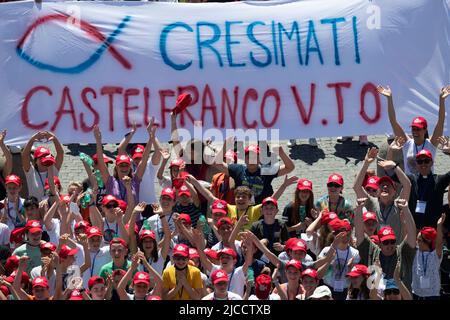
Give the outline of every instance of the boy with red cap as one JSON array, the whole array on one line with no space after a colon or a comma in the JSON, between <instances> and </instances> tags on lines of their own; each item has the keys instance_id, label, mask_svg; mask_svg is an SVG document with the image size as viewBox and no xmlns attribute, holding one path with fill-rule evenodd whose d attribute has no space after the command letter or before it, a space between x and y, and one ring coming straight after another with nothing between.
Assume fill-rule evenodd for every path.
<instances>
[{"instance_id":1,"label":"boy with red cap","mask_svg":"<svg viewBox=\"0 0 450 320\"><path fill-rule=\"evenodd\" d=\"M280 296L278 294L272 293L271 294L272 288L272 277L266 274L262 274L258 276L257 276L255 280L255 294L251 295L248 300L281 300Z\"/></svg>"},{"instance_id":2,"label":"boy with red cap","mask_svg":"<svg viewBox=\"0 0 450 320\"><path fill-rule=\"evenodd\" d=\"M105 281L102 277L98 276L92 276L88 281L88 287L91 299L94 300L105 300L106 298L107 288L105 282Z\"/></svg>"},{"instance_id":3,"label":"boy with red cap","mask_svg":"<svg viewBox=\"0 0 450 320\"><path fill-rule=\"evenodd\" d=\"M214 287L214 291L202 298L202 300L242 300L242 297L235 293L228 291L229 285L229 279L228 275L226 271L221 269L215 269L211 274L211 282Z\"/></svg>"},{"instance_id":4,"label":"boy with red cap","mask_svg":"<svg viewBox=\"0 0 450 320\"><path fill-rule=\"evenodd\" d=\"M450 185L450 171L441 175L434 174L432 170L433 163L433 158L432 154L429 150L423 149L417 153L415 158L417 173L409 175L408 177L411 182L411 194L409 200L409 207L413 215L417 228L420 229L424 227L435 227L442 211L444 195L448 186Z\"/></svg>"},{"instance_id":5,"label":"boy with red cap","mask_svg":"<svg viewBox=\"0 0 450 320\"><path fill-rule=\"evenodd\" d=\"M200 300L202 292L203 284L199 269L188 264L189 258L189 247L183 244L174 245L172 261L173 259L173 265L165 269L163 273L163 300Z\"/></svg>"},{"instance_id":6,"label":"boy with red cap","mask_svg":"<svg viewBox=\"0 0 450 320\"><path fill-rule=\"evenodd\" d=\"M312 296L316 288L318 287L320 279L316 270L309 268L305 270L304 270L301 275L302 286L304 290L305 291L301 294L296 296L297 301L298 300L306 300L311 296Z\"/></svg>"},{"instance_id":7,"label":"boy with red cap","mask_svg":"<svg viewBox=\"0 0 450 320\"><path fill-rule=\"evenodd\" d=\"M439 300L440 298L441 285L440 268L442 260L443 244L443 225L445 221L446 215L442 214L437 224L437 230L430 227L423 227L417 236L417 249L412 268L412 291L415 300Z\"/></svg>"},{"instance_id":8,"label":"boy with red cap","mask_svg":"<svg viewBox=\"0 0 450 320\"><path fill-rule=\"evenodd\" d=\"M110 243L109 247L109 251L112 258L112 261L102 266L98 275L102 277L106 280L108 275L112 274L116 269L121 269L126 271L131 266L131 262L127 259L128 251L128 246L125 240L121 238L113 238Z\"/></svg>"},{"instance_id":9,"label":"boy with red cap","mask_svg":"<svg viewBox=\"0 0 450 320\"><path fill-rule=\"evenodd\" d=\"M327 183L327 194L323 196L316 201L315 206L319 211L327 211L336 213L340 219L348 219L349 221L353 221L353 209L352 205L350 201L344 197L342 193L344 185L344 180L341 174L336 173L332 173L329 177Z\"/></svg>"},{"instance_id":10,"label":"boy with red cap","mask_svg":"<svg viewBox=\"0 0 450 320\"><path fill-rule=\"evenodd\" d=\"M40 244L41 260L42 264L38 266L33 268L30 273L30 276L32 280L42 275L46 277L49 283L50 287L50 294L53 295L56 282L56 273L52 264L53 259L53 252L57 251L57 246L51 242L43 242Z\"/></svg>"},{"instance_id":11,"label":"boy with red cap","mask_svg":"<svg viewBox=\"0 0 450 320\"><path fill-rule=\"evenodd\" d=\"M35 220L30 220L26 223L25 227L21 228L20 232L25 234L26 243L25 243L14 250L13 255L20 256L27 256L31 259L27 266L26 272L30 273L33 268L37 266L41 265L41 256L40 247L42 235L42 227L39 221Z\"/></svg>"},{"instance_id":12,"label":"boy with red cap","mask_svg":"<svg viewBox=\"0 0 450 320\"><path fill-rule=\"evenodd\" d=\"M394 231L399 245L402 238L403 230L398 207L395 206L395 202L397 194L397 190L396 183L388 176L383 176L378 179L377 183L379 188L377 193L377 197L370 196L363 187L363 182L365 174L370 164L376 160L378 155L378 151L376 148L372 148L367 151L363 165L355 181L353 188L356 194L357 199L367 199L364 204L365 210L367 211L376 213L380 229L381 227L390 226ZM377 163L386 171L393 171L400 181L402 188L401 192L397 199L406 199L409 197L411 189L411 184L408 178L401 169L401 168L392 161L381 161Z\"/></svg>"},{"instance_id":13,"label":"boy with red cap","mask_svg":"<svg viewBox=\"0 0 450 320\"><path fill-rule=\"evenodd\" d=\"M54 166L52 165L53 175L58 177L58 173L61 169L64 157L64 151L63 147L56 136L52 133L47 131L39 132L32 136L25 146L22 152L22 165L26 178L28 190L28 195L36 197L40 202L45 196L45 181L48 177L48 165L44 160L44 158L50 156L53 158ZM42 140L53 141L56 151L56 155L55 159L48 148L40 146L35 149L32 161L31 158L31 150L34 143Z\"/></svg>"},{"instance_id":14,"label":"boy with red cap","mask_svg":"<svg viewBox=\"0 0 450 320\"><path fill-rule=\"evenodd\" d=\"M25 199L21 198L19 194L22 187L22 183L20 177L16 175L8 175L5 179L5 186L7 197L1 202L2 210L2 222L6 224L11 230L18 227L22 227L25 223L24 204Z\"/></svg>"},{"instance_id":15,"label":"boy with red cap","mask_svg":"<svg viewBox=\"0 0 450 320\"><path fill-rule=\"evenodd\" d=\"M401 270L402 280L409 289L411 288L412 274L412 266L414 257L416 253L415 249L416 245L416 229L414 221L405 199L399 199L394 203L399 209L400 215L404 223L406 238L397 246L397 237L393 229L388 226L382 228L378 231L379 245L374 244L368 236L364 234L364 228L362 216L360 212L355 216L355 227L356 245L361 257L361 264L368 265L372 265L379 260L384 274L384 279L389 279L393 278L395 267L399 259L401 263Z\"/></svg>"},{"instance_id":16,"label":"boy with red cap","mask_svg":"<svg viewBox=\"0 0 450 320\"><path fill-rule=\"evenodd\" d=\"M177 191L177 196L176 200L177 200L176 204L173 210L179 213L183 212L189 215L192 221L192 226L195 228L200 217L204 213L202 213L200 200L197 192L193 186L186 179L183 184Z\"/></svg>"},{"instance_id":17,"label":"boy with red cap","mask_svg":"<svg viewBox=\"0 0 450 320\"><path fill-rule=\"evenodd\" d=\"M172 188L179 187L176 180L182 180L181 174L185 167L185 161L181 158L177 158L170 161L169 168L170 176L164 176L163 173L165 169L166 165L170 158L170 154L167 150L162 152L163 161L162 161L157 174L157 177L159 181L159 185L163 188Z\"/></svg>"}]
</instances>

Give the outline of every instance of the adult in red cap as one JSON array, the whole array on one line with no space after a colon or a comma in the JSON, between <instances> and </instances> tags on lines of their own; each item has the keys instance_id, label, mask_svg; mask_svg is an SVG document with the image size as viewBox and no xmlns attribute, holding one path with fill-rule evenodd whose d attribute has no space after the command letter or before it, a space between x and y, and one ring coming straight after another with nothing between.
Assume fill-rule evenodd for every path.
<instances>
[{"instance_id":1,"label":"adult in red cap","mask_svg":"<svg viewBox=\"0 0 450 320\"><path fill-rule=\"evenodd\" d=\"M317 210L324 211L335 212L340 219L344 219L353 220L353 208L351 202L342 195L342 191L344 186L344 180L341 174L336 173L332 173L329 177L327 181L327 194L318 199L315 204Z\"/></svg>"},{"instance_id":2,"label":"adult in red cap","mask_svg":"<svg viewBox=\"0 0 450 320\"><path fill-rule=\"evenodd\" d=\"M347 278L350 283L348 290L348 295L347 300L370 300L370 290L367 285L368 280L370 273L367 266L360 264L355 264L352 268L346 275ZM374 286L375 293L377 288Z\"/></svg>"},{"instance_id":3,"label":"adult in red cap","mask_svg":"<svg viewBox=\"0 0 450 320\"><path fill-rule=\"evenodd\" d=\"M20 256L26 256L30 257L30 261L27 265L26 272L30 273L33 268L37 266L41 265L41 255L39 246L41 242L42 238L42 226L40 222L36 220L29 220L24 227L20 229L20 233L25 234L26 242L14 250L13 255Z\"/></svg>"},{"instance_id":4,"label":"adult in red cap","mask_svg":"<svg viewBox=\"0 0 450 320\"><path fill-rule=\"evenodd\" d=\"M201 297L203 285L200 270L193 266L188 264L189 258L189 247L183 244L176 244L173 249L173 265L165 269L163 273L163 300L199 300Z\"/></svg>"},{"instance_id":5,"label":"adult in red cap","mask_svg":"<svg viewBox=\"0 0 450 320\"><path fill-rule=\"evenodd\" d=\"M61 169L64 157L64 151L63 147L56 136L53 133L46 131L36 133L32 136L25 146L22 152L22 165L26 178L28 190L28 195L36 197L40 202L45 196L44 182L48 175L48 170L53 170L53 176L57 176ZM41 160L45 157L51 155L50 149L39 145L34 152L33 158L31 158L31 152L33 144L42 141L53 141L56 152L56 156L54 158L55 164L50 167L46 167Z\"/></svg>"},{"instance_id":6,"label":"adult in red cap","mask_svg":"<svg viewBox=\"0 0 450 320\"><path fill-rule=\"evenodd\" d=\"M130 157L124 153L118 154L113 171L113 175L110 175L106 165L103 161L98 162L98 168L102 176L103 182L106 187L106 193L114 196L119 199L129 202L127 199L127 195L130 190L133 195L135 203L139 203L139 187L146 169L151 147L154 139L154 131L151 130L153 126L153 119L148 125L147 130L149 134L149 138L141 160L135 172L132 170ZM102 159L103 157L102 139L100 129L96 125L93 130L96 143L96 152L98 159ZM124 177L129 177L132 181L125 183L123 182Z\"/></svg>"},{"instance_id":7,"label":"adult in red cap","mask_svg":"<svg viewBox=\"0 0 450 320\"><path fill-rule=\"evenodd\" d=\"M256 204L260 204L264 198L268 197L274 194L272 183L273 179L277 177L283 176L288 174L294 170L295 166L292 160L285 152L282 146L273 149L272 152L279 155L284 164L279 164L279 168L277 172L263 172L260 163L260 155L261 151L259 145L250 145L246 147L244 151L245 155L245 164L238 164L236 163L228 164L223 161L223 156L226 146L231 146L234 140L234 137L230 137L225 141L224 148L219 153L216 158L222 160L221 162L216 165L219 170L232 178L235 182L236 187L246 185L254 192L254 200ZM264 145L268 148L264 151L265 156L269 150L268 145Z\"/></svg>"},{"instance_id":8,"label":"adult in red cap","mask_svg":"<svg viewBox=\"0 0 450 320\"><path fill-rule=\"evenodd\" d=\"M11 230L18 227L23 226L25 218L20 210L23 206L25 200L19 196L22 187L22 183L20 177L13 174L6 176L5 181L6 199L3 200L0 205L5 211L3 216L6 217L6 221L4 222Z\"/></svg>"},{"instance_id":9,"label":"adult in red cap","mask_svg":"<svg viewBox=\"0 0 450 320\"><path fill-rule=\"evenodd\" d=\"M431 137L429 139L428 126L426 119L420 116L413 119L411 123L412 138L409 137L401 126L397 121L393 101L391 88L387 87L378 86L379 93L387 97L388 101L388 112L391 125L395 135L405 141L402 149L403 153L405 172L407 174L412 174L417 173L414 158L418 151L424 149L430 150L434 158L436 149L439 143L439 138L444 134L445 112L445 100L450 94L450 86L443 87L440 92L439 99L439 117Z\"/></svg>"},{"instance_id":10,"label":"adult in red cap","mask_svg":"<svg viewBox=\"0 0 450 320\"><path fill-rule=\"evenodd\" d=\"M437 229L430 227L423 227L417 235L417 245L418 249L414 259L412 271L412 292L416 300L436 300L440 299L441 282L440 269L442 259L443 243L443 225L447 216L443 213L437 224Z\"/></svg>"},{"instance_id":11,"label":"adult in red cap","mask_svg":"<svg viewBox=\"0 0 450 320\"><path fill-rule=\"evenodd\" d=\"M291 237L298 237L305 232L308 226L317 218L317 213L314 204L313 182L307 179L298 179L296 189L294 193L294 198L284 209L282 215L284 219L288 219L286 223Z\"/></svg>"},{"instance_id":12,"label":"adult in red cap","mask_svg":"<svg viewBox=\"0 0 450 320\"><path fill-rule=\"evenodd\" d=\"M202 300L242 300L242 297L232 292L228 291L229 278L227 272L221 269L215 269L211 274L210 278L214 288L214 291L202 298Z\"/></svg>"},{"instance_id":13,"label":"adult in red cap","mask_svg":"<svg viewBox=\"0 0 450 320\"><path fill-rule=\"evenodd\" d=\"M276 199L272 197L266 197L262 202L262 208L263 220L260 220L254 223L251 228L250 231L257 236L260 240L265 239L267 242L267 247L273 252L277 254L281 253L284 249L282 243L289 239L289 235L288 228L285 222L280 219L275 219L278 212L278 203Z\"/></svg>"}]
</instances>

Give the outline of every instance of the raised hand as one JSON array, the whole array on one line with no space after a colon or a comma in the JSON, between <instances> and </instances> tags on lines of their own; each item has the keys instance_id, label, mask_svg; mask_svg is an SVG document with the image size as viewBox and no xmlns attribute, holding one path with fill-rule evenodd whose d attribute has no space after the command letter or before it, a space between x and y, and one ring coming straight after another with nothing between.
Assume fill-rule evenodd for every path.
<instances>
[{"instance_id":1,"label":"raised hand","mask_svg":"<svg viewBox=\"0 0 450 320\"><path fill-rule=\"evenodd\" d=\"M400 274L401 266L400 259L398 259L397 262L396 267L394 271L394 274L393 275L395 280L400 280L401 278L400 279Z\"/></svg>"},{"instance_id":2,"label":"raised hand","mask_svg":"<svg viewBox=\"0 0 450 320\"><path fill-rule=\"evenodd\" d=\"M146 202L141 202L139 203L134 207L133 212L140 213L144 212L146 206Z\"/></svg>"},{"instance_id":3,"label":"raised hand","mask_svg":"<svg viewBox=\"0 0 450 320\"><path fill-rule=\"evenodd\" d=\"M4 138L6 137L7 131L6 129L4 130L0 133L0 144L3 144L4 142Z\"/></svg>"},{"instance_id":4,"label":"raised hand","mask_svg":"<svg viewBox=\"0 0 450 320\"><path fill-rule=\"evenodd\" d=\"M357 207L355 208L359 208L363 207L367 200L367 198L358 198L357 201Z\"/></svg>"},{"instance_id":5,"label":"raised hand","mask_svg":"<svg viewBox=\"0 0 450 320\"><path fill-rule=\"evenodd\" d=\"M444 213L442 213L440 218L438 219L437 224L438 227L442 227L444 223L446 218L446 214Z\"/></svg>"},{"instance_id":6,"label":"raised hand","mask_svg":"<svg viewBox=\"0 0 450 320\"><path fill-rule=\"evenodd\" d=\"M285 186L289 186L297 183L297 182L299 178L297 176L293 176L289 178L288 179L288 175L285 175L285 179L284 179L283 183Z\"/></svg>"},{"instance_id":7,"label":"raised hand","mask_svg":"<svg viewBox=\"0 0 450 320\"><path fill-rule=\"evenodd\" d=\"M341 232L337 235L336 235L334 240L332 244L333 247L336 248L337 248L337 246L347 235L347 233L345 232Z\"/></svg>"},{"instance_id":8,"label":"raised hand","mask_svg":"<svg viewBox=\"0 0 450 320\"><path fill-rule=\"evenodd\" d=\"M397 135L394 139L394 141L390 144L389 148L393 150L401 150L403 147L406 141L403 137L397 137Z\"/></svg>"},{"instance_id":9,"label":"raised hand","mask_svg":"<svg viewBox=\"0 0 450 320\"><path fill-rule=\"evenodd\" d=\"M102 135L100 130L98 126L99 125L95 125L93 129L94 136L96 141L101 141L102 139Z\"/></svg>"},{"instance_id":10,"label":"raised hand","mask_svg":"<svg viewBox=\"0 0 450 320\"><path fill-rule=\"evenodd\" d=\"M396 199L395 201L395 205L401 210L406 209L404 208L408 207L408 201L405 199Z\"/></svg>"},{"instance_id":11,"label":"raised hand","mask_svg":"<svg viewBox=\"0 0 450 320\"><path fill-rule=\"evenodd\" d=\"M440 136L442 137L438 137L438 141L441 146L442 151L445 153L449 154L450 152L450 139L444 136Z\"/></svg>"},{"instance_id":12,"label":"raised hand","mask_svg":"<svg viewBox=\"0 0 450 320\"><path fill-rule=\"evenodd\" d=\"M396 165L397 164L393 161L389 160L385 160L383 161L378 161L378 165L384 169L384 170L388 170L393 169Z\"/></svg>"},{"instance_id":13,"label":"raised hand","mask_svg":"<svg viewBox=\"0 0 450 320\"><path fill-rule=\"evenodd\" d=\"M163 159L163 160L168 161L170 158L170 153L168 149L162 149L164 150L160 150L161 155Z\"/></svg>"},{"instance_id":14,"label":"raised hand","mask_svg":"<svg viewBox=\"0 0 450 320\"><path fill-rule=\"evenodd\" d=\"M130 177L128 176L124 176L122 179L123 182L126 188L131 188L131 185L132 181Z\"/></svg>"},{"instance_id":15,"label":"raised hand","mask_svg":"<svg viewBox=\"0 0 450 320\"><path fill-rule=\"evenodd\" d=\"M446 99L450 94L450 85L446 85L448 86L443 87L440 92L440 98L442 99Z\"/></svg>"},{"instance_id":16,"label":"raised hand","mask_svg":"<svg viewBox=\"0 0 450 320\"><path fill-rule=\"evenodd\" d=\"M365 157L365 161L369 163L372 163L377 158L378 154L378 149L374 147L373 147L369 149L368 149L367 153Z\"/></svg>"},{"instance_id":17,"label":"raised hand","mask_svg":"<svg viewBox=\"0 0 450 320\"><path fill-rule=\"evenodd\" d=\"M386 88L380 85L377 86L377 91L381 94L389 98L390 97L392 97L392 92L389 86L386 86Z\"/></svg>"},{"instance_id":18,"label":"raised hand","mask_svg":"<svg viewBox=\"0 0 450 320\"><path fill-rule=\"evenodd\" d=\"M88 239L86 234L82 233L83 234L79 234L77 238L78 238L78 243L84 247L88 247Z\"/></svg>"}]
</instances>

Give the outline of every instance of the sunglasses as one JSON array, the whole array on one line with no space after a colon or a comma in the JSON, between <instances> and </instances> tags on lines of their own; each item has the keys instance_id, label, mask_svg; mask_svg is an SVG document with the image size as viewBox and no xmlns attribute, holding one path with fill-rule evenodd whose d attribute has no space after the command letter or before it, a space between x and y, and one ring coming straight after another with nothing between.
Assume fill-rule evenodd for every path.
<instances>
[{"instance_id":1,"label":"sunglasses","mask_svg":"<svg viewBox=\"0 0 450 320\"><path fill-rule=\"evenodd\" d=\"M400 294L400 290L398 289L386 289L385 291L384 289L384 294L387 295L391 295L391 294L395 295L399 295Z\"/></svg>"},{"instance_id":2,"label":"sunglasses","mask_svg":"<svg viewBox=\"0 0 450 320\"><path fill-rule=\"evenodd\" d=\"M420 165L423 164L427 164L431 163L431 159L427 159L429 158L425 159L418 159L417 158L416 163Z\"/></svg>"},{"instance_id":3,"label":"sunglasses","mask_svg":"<svg viewBox=\"0 0 450 320\"><path fill-rule=\"evenodd\" d=\"M387 241L383 241L382 244L385 245L394 245L396 244L396 240L385 240Z\"/></svg>"},{"instance_id":4,"label":"sunglasses","mask_svg":"<svg viewBox=\"0 0 450 320\"><path fill-rule=\"evenodd\" d=\"M368 192L373 192L374 193L378 191L377 189L368 188L364 189Z\"/></svg>"},{"instance_id":5,"label":"sunglasses","mask_svg":"<svg viewBox=\"0 0 450 320\"><path fill-rule=\"evenodd\" d=\"M339 188L342 186L336 183L331 183L326 185L328 186L326 187L331 188Z\"/></svg>"},{"instance_id":6,"label":"sunglasses","mask_svg":"<svg viewBox=\"0 0 450 320\"><path fill-rule=\"evenodd\" d=\"M116 208L119 206L116 204L108 204L104 206L108 209Z\"/></svg>"},{"instance_id":7,"label":"sunglasses","mask_svg":"<svg viewBox=\"0 0 450 320\"><path fill-rule=\"evenodd\" d=\"M173 259L176 261L184 261L188 260L188 257L178 256L173 256Z\"/></svg>"}]
</instances>

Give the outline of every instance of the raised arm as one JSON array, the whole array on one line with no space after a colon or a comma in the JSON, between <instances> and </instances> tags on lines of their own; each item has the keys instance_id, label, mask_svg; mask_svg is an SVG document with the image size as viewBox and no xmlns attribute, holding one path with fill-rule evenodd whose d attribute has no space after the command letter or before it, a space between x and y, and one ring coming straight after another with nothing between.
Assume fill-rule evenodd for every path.
<instances>
[{"instance_id":1,"label":"raised arm","mask_svg":"<svg viewBox=\"0 0 450 320\"><path fill-rule=\"evenodd\" d=\"M166 260L168 253L170 249L171 237L171 233L170 229L169 224L162 210L158 204L154 211L158 214L159 214L162 225L163 232L164 236L162 243L161 250L161 259Z\"/></svg>"},{"instance_id":2,"label":"raised arm","mask_svg":"<svg viewBox=\"0 0 450 320\"><path fill-rule=\"evenodd\" d=\"M43 222L47 230L53 230L53 224L52 220L54 216L58 209L60 202L58 197L54 202L50 208L45 214L44 217Z\"/></svg>"},{"instance_id":3,"label":"raised arm","mask_svg":"<svg viewBox=\"0 0 450 320\"><path fill-rule=\"evenodd\" d=\"M286 174L283 182L280 186L272 196L274 198L277 200L279 200L279 199L285 191L288 186L292 185L297 183L298 179L298 177L297 176L293 176L289 178L288 177Z\"/></svg>"},{"instance_id":4,"label":"raised arm","mask_svg":"<svg viewBox=\"0 0 450 320\"><path fill-rule=\"evenodd\" d=\"M362 209L367 199L368 198L358 198L357 201L357 208L356 206L355 211L354 222L355 228L356 246L358 247L363 241L365 237L364 224L362 214Z\"/></svg>"},{"instance_id":5,"label":"raised arm","mask_svg":"<svg viewBox=\"0 0 450 320\"><path fill-rule=\"evenodd\" d=\"M247 231L243 233L243 237L249 237L249 241L250 239L256 247L267 257L272 264L276 266L280 261L276 255L274 254L263 244L260 241L251 231Z\"/></svg>"},{"instance_id":6,"label":"raised arm","mask_svg":"<svg viewBox=\"0 0 450 320\"><path fill-rule=\"evenodd\" d=\"M318 216L307 228L305 232L308 236L314 236L315 232L320 229L321 225L322 227L321 220L323 213L323 211L321 211Z\"/></svg>"},{"instance_id":7,"label":"raised arm","mask_svg":"<svg viewBox=\"0 0 450 320\"><path fill-rule=\"evenodd\" d=\"M157 128L154 124L154 117L150 122L147 127L147 131L149 135L148 141L147 141L142 158L136 170L136 174L139 179L142 179L143 176L147 167L147 164L154 139L156 132L156 128Z\"/></svg>"},{"instance_id":8,"label":"raised arm","mask_svg":"<svg viewBox=\"0 0 450 320\"><path fill-rule=\"evenodd\" d=\"M130 267L120 281L117 287L117 293L119 296L120 300L129 300L129 298L126 292L126 288L132 277L132 276L137 269L139 265L140 258L136 253L134 256L133 254L131 261L131 265Z\"/></svg>"},{"instance_id":9,"label":"raised arm","mask_svg":"<svg viewBox=\"0 0 450 320\"><path fill-rule=\"evenodd\" d=\"M395 137L393 142L388 146L388 152L387 150L386 160L393 160L394 158L394 153L396 152L400 152L402 149L406 141L401 137Z\"/></svg>"},{"instance_id":10,"label":"raised arm","mask_svg":"<svg viewBox=\"0 0 450 320\"><path fill-rule=\"evenodd\" d=\"M103 230L104 226L103 218L102 218L101 214L95 204L95 193L93 193L92 199L90 204L89 207L89 215L92 226L96 226L97 227L101 230Z\"/></svg>"},{"instance_id":11,"label":"raised arm","mask_svg":"<svg viewBox=\"0 0 450 320\"><path fill-rule=\"evenodd\" d=\"M236 250L235 245L235 241L242 227L248 223L249 221L248 216L245 214L240 217L240 218L237 222L232 231L228 240L232 247L232 249Z\"/></svg>"},{"instance_id":12,"label":"raised arm","mask_svg":"<svg viewBox=\"0 0 450 320\"><path fill-rule=\"evenodd\" d=\"M189 183L189 182L185 180L185 184L191 194L191 196L193 200L193 202L196 207L200 207L200 200L197 191L193 186L193 185Z\"/></svg>"},{"instance_id":13,"label":"raised arm","mask_svg":"<svg viewBox=\"0 0 450 320\"><path fill-rule=\"evenodd\" d=\"M135 204L134 196L132 192L132 182L130 177L126 176L122 178L122 180L126 189L127 199L127 207L125 212L124 213L123 221L127 222L129 221L133 211Z\"/></svg>"},{"instance_id":14,"label":"raised arm","mask_svg":"<svg viewBox=\"0 0 450 320\"><path fill-rule=\"evenodd\" d=\"M319 279L323 279L326 274L328 269L333 261L336 253L335 247L334 246L330 246L330 248L326 255L322 260L321 266L319 267L317 271L318 277Z\"/></svg>"},{"instance_id":15,"label":"raised arm","mask_svg":"<svg viewBox=\"0 0 450 320\"><path fill-rule=\"evenodd\" d=\"M210 203L216 200L218 200L212 193L212 192L204 187L195 177L191 175L188 175L184 178L186 179L185 181L191 184L192 184L193 187Z\"/></svg>"},{"instance_id":16,"label":"raised arm","mask_svg":"<svg viewBox=\"0 0 450 320\"><path fill-rule=\"evenodd\" d=\"M401 268L400 259L398 259L396 267L394 271L394 279L399 290L403 300L413 300L413 297L411 293L402 281L401 279L400 272Z\"/></svg>"},{"instance_id":17,"label":"raised arm","mask_svg":"<svg viewBox=\"0 0 450 320\"><path fill-rule=\"evenodd\" d=\"M443 235L444 237L443 230L443 225L445 221L446 217L446 214L444 213L443 212L437 223L437 236L436 238L435 249L438 256L440 258L442 257L443 245Z\"/></svg>"},{"instance_id":18,"label":"raised arm","mask_svg":"<svg viewBox=\"0 0 450 320\"><path fill-rule=\"evenodd\" d=\"M98 168L101 174L103 182L106 185L108 179L110 175L107 168L106 164L102 161L103 157L102 136L101 132L98 126L99 125L95 125L93 130L96 143L96 151L98 162Z\"/></svg>"},{"instance_id":19,"label":"raised arm","mask_svg":"<svg viewBox=\"0 0 450 320\"><path fill-rule=\"evenodd\" d=\"M295 165L291 158L286 154L282 146L280 145L278 148L278 153L283 162L283 165L280 166L278 173L278 177L288 174L294 170L295 169Z\"/></svg>"},{"instance_id":20,"label":"raised arm","mask_svg":"<svg viewBox=\"0 0 450 320\"><path fill-rule=\"evenodd\" d=\"M198 230L194 230L193 232L194 238L192 244L195 245L200 257L201 264L206 271L211 272L213 265L208 258L204 252L204 241L202 233Z\"/></svg>"},{"instance_id":21,"label":"raised arm","mask_svg":"<svg viewBox=\"0 0 450 320\"><path fill-rule=\"evenodd\" d=\"M125 134L118 147L117 153L120 154L126 154L126 150L128 145L131 141L135 133L137 128L136 123L137 122L133 121L131 131Z\"/></svg>"},{"instance_id":22,"label":"raised arm","mask_svg":"<svg viewBox=\"0 0 450 320\"><path fill-rule=\"evenodd\" d=\"M2 151L5 158L5 163L2 171L3 175L3 178L6 178L6 176L10 175L12 171L13 161L11 152L7 146L5 145L4 140L6 136L7 132L7 130L3 130L0 134L0 147Z\"/></svg>"},{"instance_id":23,"label":"raised arm","mask_svg":"<svg viewBox=\"0 0 450 320\"><path fill-rule=\"evenodd\" d=\"M177 124L177 114L173 112L170 113L171 121L171 138L176 157L181 157L182 151L182 147L180 142L179 139Z\"/></svg>"},{"instance_id":24,"label":"raised arm","mask_svg":"<svg viewBox=\"0 0 450 320\"><path fill-rule=\"evenodd\" d=\"M162 180L163 178L163 174L166 166L170 158L170 152L167 150L163 150L161 151L160 151L162 158L163 159L158 170L157 174L157 178L158 180Z\"/></svg>"},{"instance_id":25,"label":"raised arm","mask_svg":"<svg viewBox=\"0 0 450 320\"><path fill-rule=\"evenodd\" d=\"M402 185L402 190L400 195L399 198L409 200L409 198L411 190L411 183L409 179L398 165L395 164L395 162L388 160L384 161L379 161L378 163L385 171L393 169L399 180Z\"/></svg>"},{"instance_id":26,"label":"raised arm","mask_svg":"<svg viewBox=\"0 0 450 320\"><path fill-rule=\"evenodd\" d=\"M150 265L145 257L144 253L141 251L138 252L138 258L139 256L141 262L148 271L149 274L154 278L155 282L155 290L159 291L157 292L162 292L163 282L163 280L160 274Z\"/></svg>"},{"instance_id":27,"label":"raised arm","mask_svg":"<svg viewBox=\"0 0 450 320\"><path fill-rule=\"evenodd\" d=\"M15 290L17 294L19 300L29 300L29 297L27 293L23 290L21 286L22 278L22 274L26 269L26 267L29 262L30 258L27 256L21 256L19 259L19 263L15 278L14 277L13 287Z\"/></svg>"},{"instance_id":28,"label":"raised arm","mask_svg":"<svg viewBox=\"0 0 450 320\"><path fill-rule=\"evenodd\" d=\"M135 230L136 220L136 216L141 213L145 210L146 204L145 202L141 202L138 204L133 208L131 216L128 222L128 232L129 242L130 254L134 254L138 251L137 246Z\"/></svg>"},{"instance_id":29,"label":"raised arm","mask_svg":"<svg viewBox=\"0 0 450 320\"><path fill-rule=\"evenodd\" d=\"M388 112L389 120L395 136L397 136L401 137L406 140L408 140L408 138L403 129L397 121L396 119L396 115L394 107L393 98L392 92L389 86L385 88L380 85L377 88L378 92L388 98Z\"/></svg>"},{"instance_id":30,"label":"raised arm","mask_svg":"<svg viewBox=\"0 0 450 320\"><path fill-rule=\"evenodd\" d=\"M29 171L32 165L31 160L31 150L35 142L42 139L46 133L42 132L38 132L32 136L25 146L23 150L21 155L22 161L22 166L24 171L27 172Z\"/></svg>"},{"instance_id":31,"label":"raised arm","mask_svg":"<svg viewBox=\"0 0 450 320\"><path fill-rule=\"evenodd\" d=\"M226 174L227 176L229 175L228 166L223 160L224 160L224 154L228 149L226 148L234 148L234 146L235 136L231 136L226 139L225 140L223 146L219 152L215 155L215 157L213 161L214 165L215 168L221 172Z\"/></svg>"},{"instance_id":32,"label":"raised arm","mask_svg":"<svg viewBox=\"0 0 450 320\"><path fill-rule=\"evenodd\" d=\"M64 150L62 145L54 133L50 132L46 132L46 135L48 139L48 141L53 141L55 148L56 152L55 161L56 162L55 166L58 171L60 171L63 163L64 157Z\"/></svg>"},{"instance_id":33,"label":"raised arm","mask_svg":"<svg viewBox=\"0 0 450 320\"><path fill-rule=\"evenodd\" d=\"M376 160L378 153L378 149L374 147L373 147L368 150L363 164L357 176L353 186L353 190L355 191L357 199L358 198L368 198L368 195L364 188L363 183L366 173L371 163L372 163Z\"/></svg>"},{"instance_id":34,"label":"raised arm","mask_svg":"<svg viewBox=\"0 0 450 320\"><path fill-rule=\"evenodd\" d=\"M416 225L408 206L408 201L405 199L398 199L395 201L395 205L400 209L400 218L405 221L406 233L406 241L411 248L415 248L416 246Z\"/></svg>"},{"instance_id":35,"label":"raised arm","mask_svg":"<svg viewBox=\"0 0 450 320\"><path fill-rule=\"evenodd\" d=\"M82 245L84 253L84 262L82 266L80 268L80 273L82 274L91 267L91 258L88 243L87 235L85 234L81 234L79 237L79 244Z\"/></svg>"},{"instance_id":36,"label":"raised arm","mask_svg":"<svg viewBox=\"0 0 450 320\"><path fill-rule=\"evenodd\" d=\"M437 123L434 130L433 134L430 139L430 142L436 147L438 146L439 142L438 138L443 135L445 119L445 100L450 94L450 85L447 86L442 88L439 97L439 114Z\"/></svg>"},{"instance_id":37,"label":"raised arm","mask_svg":"<svg viewBox=\"0 0 450 320\"><path fill-rule=\"evenodd\" d=\"M162 147L155 134L153 143L154 151L154 152L151 159L152 164L155 166L159 164L161 160L161 155Z\"/></svg>"}]
</instances>

